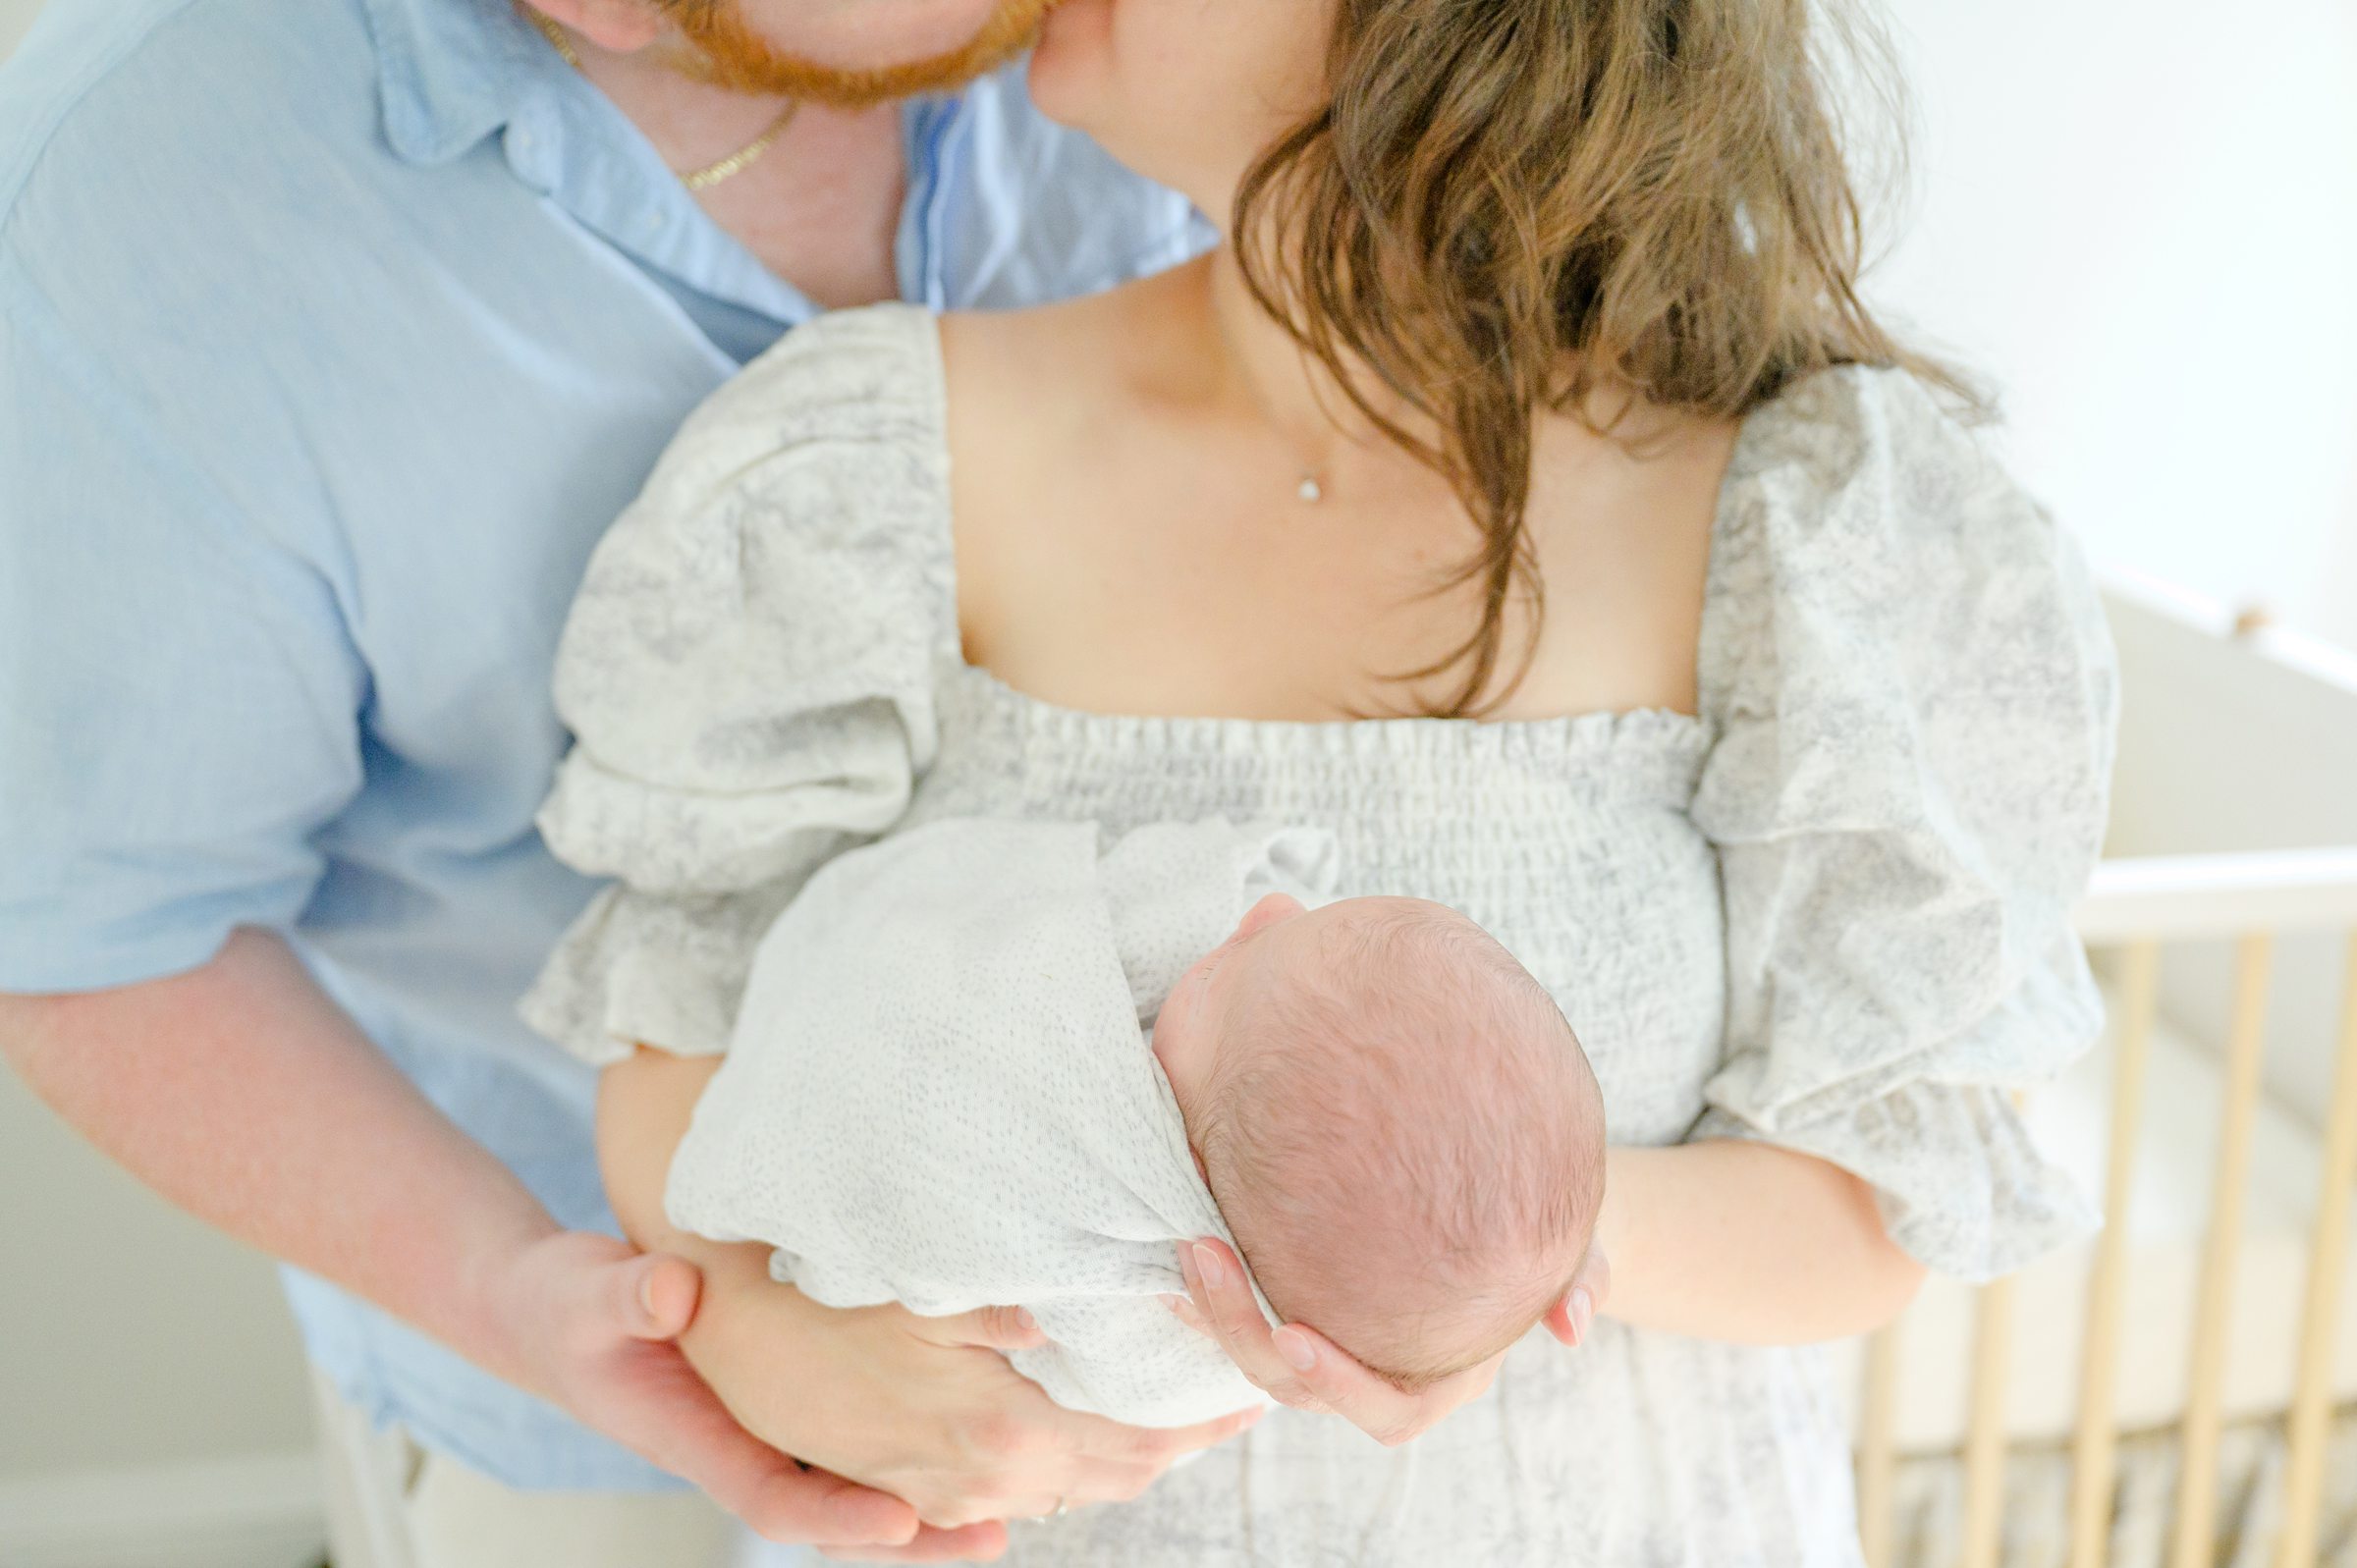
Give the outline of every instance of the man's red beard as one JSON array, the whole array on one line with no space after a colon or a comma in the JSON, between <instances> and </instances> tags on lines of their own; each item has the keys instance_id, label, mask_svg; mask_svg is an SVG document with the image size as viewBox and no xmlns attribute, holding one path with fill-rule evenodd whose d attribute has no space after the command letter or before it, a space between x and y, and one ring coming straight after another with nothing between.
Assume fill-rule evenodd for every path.
<instances>
[{"instance_id":1,"label":"man's red beard","mask_svg":"<svg viewBox=\"0 0 2357 1568\"><path fill-rule=\"evenodd\" d=\"M1029 48L1055 0L1005 0L979 33L962 48L926 60L868 70L832 67L778 51L745 23L738 0L666 0L662 8L691 47L695 57L686 69L732 90L764 95L781 95L842 107L860 108L960 85L989 72Z\"/></svg>"}]
</instances>

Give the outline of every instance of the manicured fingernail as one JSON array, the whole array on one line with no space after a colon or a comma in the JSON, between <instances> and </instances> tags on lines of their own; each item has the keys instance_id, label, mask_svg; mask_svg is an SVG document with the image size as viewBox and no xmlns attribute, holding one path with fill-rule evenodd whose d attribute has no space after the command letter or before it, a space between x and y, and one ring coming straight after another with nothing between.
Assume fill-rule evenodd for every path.
<instances>
[{"instance_id":1,"label":"manicured fingernail","mask_svg":"<svg viewBox=\"0 0 2357 1568\"><path fill-rule=\"evenodd\" d=\"M1192 1247L1195 1269L1205 1289L1214 1290L1222 1287L1225 1282L1224 1271L1217 1256L1209 1247L1199 1243Z\"/></svg>"},{"instance_id":2,"label":"manicured fingernail","mask_svg":"<svg viewBox=\"0 0 2357 1568\"><path fill-rule=\"evenodd\" d=\"M1317 1357L1314 1346L1303 1336L1288 1326L1277 1329L1272 1336L1273 1341L1286 1361L1298 1371L1307 1372L1315 1366Z\"/></svg>"},{"instance_id":3,"label":"manicured fingernail","mask_svg":"<svg viewBox=\"0 0 2357 1568\"><path fill-rule=\"evenodd\" d=\"M1593 1296L1585 1287L1578 1287L1572 1290L1569 1313L1575 1340L1584 1340L1588 1333L1595 1312Z\"/></svg>"},{"instance_id":4,"label":"manicured fingernail","mask_svg":"<svg viewBox=\"0 0 2357 1568\"><path fill-rule=\"evenodd\" d=\"M1018 1306L1014 1311L1014 1318L1019 1326L1026 1331L1036 1329L1037 1325L1036 1319L1029 1311Z\"/></svg>"},{"instance_id":5,"label":"manicured fingernail","mask_svg":"<svg viewBox=\"0 0 2357 1568\"><path fill-rule=\"evenodd\" d=\"M650 1268L644 1271L637 1291L637 1298L642 1309L649 1319L656 1319L659 1315L654 1295L656 1270Z\"/></svg>"},{"instance_id":6,"label":"manicured fingernail","mask_svg":"<svg viewBox=\"0 0 2357 1568\"><path fill-rule=\"evenodd\" d=\"M1184 1316L1184 1310L1189 1304L1186 1297L1174 1294L1161 1294L1158 1299L1175 1314Z\"/></svg>"}]
</instances>

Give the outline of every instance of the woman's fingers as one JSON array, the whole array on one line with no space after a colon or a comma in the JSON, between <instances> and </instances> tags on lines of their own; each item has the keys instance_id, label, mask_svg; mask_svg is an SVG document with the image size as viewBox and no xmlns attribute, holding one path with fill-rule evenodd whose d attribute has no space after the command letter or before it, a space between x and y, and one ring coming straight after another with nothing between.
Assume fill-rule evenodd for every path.
<instances>
[{"instance_id":1,"label":"woman's fingers","mask_svg":"<svg viewBox=\"0 0 2357 1568\"><path fill-rule=\"evenodd\" d=\"M1088 1459L1122 1465L1151 1465L1158 1470L1188 1453L1218 1445L1247 1431L1263 1417L1266 1407L1254 1407L1185 1428L1156 1429L1129 1427L1104 1418L1055 1407L1060 1416L1060 1435L1068 1449Z\"/></svg>"},{"instance_id":2,"label":"woman's fingers","mask_svg":"<svg viewBox=\"0 0 2357 1568\"><path fill-rule=\"evenodd\" d=\"M1592 1243L1565 1295L1549 1312L1543 1322L1549 1332L1567 1347L1576 1347L1587 1338L1595 1317L1609 1298L1612 1281L1611 1265L1600 1244Z\"/></svg>"},{"instance_id":3,"label":"woman's fingers","mask_svg":"<svg viewBox=\"0 0 2357 1568\"><path fill-rule=\"evenodd\" d=\"M1433 1385L1419 1395L1405 1393L1305 1325L1269 1327L1232 1251L1220 1242L1207 1238L1179 1250L1196 1324L1226 1349L1244 1375L1277 1400L1294 1408L1336 1413L1386 1444L1398 1444L1415 1436L1488 1387L1504 1355Z\"/></svg>"},{"instance_id":4,"label":"woman's fingers","mask_svg":"<svg viewBox=\"0 0 2357 1568\"><path fill-rule=\"evenodd\" d=\"M1451 1387L1455 1379L1435 1385L1432 1392L1422 1396L1406 1394L1306 1325L1288 1324L1273 1337L1301 1352L1288 1359L1288 1368L1312 1407L1333 1412L1386 1444L1396 1444L1417 1434L1445 1412L1429 1408L1433 1395Z\"/></svg>"},{"instance_id":5,"label":"woman's fingers","mask_svg":"<svg viewBox=\"0 0 2357 1568\"><path fill-rule=\"evenodd\" d=\"M934 1343L951 1346L973 1346L1003 1351L1032 1348L1048 1343L1045 1335L1028 1310L1013 1305L991 1307L939 1319L917 1319L920 1333Z\"/></svg>"},{"instance_id":6,"label":"woman's fingers","mask_svg":"<svg viewBox=\"0 0 2357 1568\"><path fill-rule=\"evenodd\" d=\"M1217 1340L1247 1379L1280 1402L1296 1408L1317 1409L1325 1408L1300 1379L1284 1351L1298 1348L1290 1337L1282 1344L1274 1337L1233 1251L1217 1240L1205 1239L1179 1249L1181 1268L1193 1304Z\"/></svg>"}]
</instances>

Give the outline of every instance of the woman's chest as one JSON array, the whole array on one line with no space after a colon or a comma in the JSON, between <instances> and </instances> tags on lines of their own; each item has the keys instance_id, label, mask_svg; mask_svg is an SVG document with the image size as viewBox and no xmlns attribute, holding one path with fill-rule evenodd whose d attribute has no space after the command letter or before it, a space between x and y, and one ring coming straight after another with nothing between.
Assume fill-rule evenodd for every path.
<instances>
[{"instance_id":1,"label":"woman's chest","mask_svg":"<svg viewBox=\"0 0 2357 1568\"><path fill-rule=\"evenodd\" d=\"M1579 1035L1604 1086L1616 1141L1662 1144L1681 1137L1701 1108L1701 1088L1720 1061L1724 1021L1724 934L1717 856L1685 815L1704 740L1698 724L1674 713L1601 714L1551 726L1391 725L1265 726L1231 721L1127 719L1082 714L1030 703L978 673L958 670L944 677L940 759L920 783L910 824L959 814L1091 820L1114 836L1154 821L1209 818L1319 826L1339 838L1342 895L1396 893L1444 901L1483 924L1548 987Z\"/></svg>"}]
</instances>

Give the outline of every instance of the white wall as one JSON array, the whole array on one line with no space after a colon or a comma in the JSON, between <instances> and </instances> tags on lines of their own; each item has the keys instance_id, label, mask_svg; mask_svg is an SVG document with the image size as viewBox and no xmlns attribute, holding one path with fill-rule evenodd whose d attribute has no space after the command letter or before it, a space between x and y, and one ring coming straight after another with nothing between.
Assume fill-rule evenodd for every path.
<instances>
[{"instance_id":1,"label":"white wall","mask_svg":"<svg viewBox=\"0 0 2357 1568\"><path fill-rule=\"evenodd\" d=\"M4 58L14 47L29 25L40 4L40 0L0 0L0 58Z\"/></svg>"},{"instance_id":2,"label":"white wall","mask_svg":"<svg viewBox=\"0 0 2357 1568\"><path fill-rule=\"evenodd\" d=\"M2016 467L2104 560L2133 567L2229 604L2266 600L2310 633L2357 648L2357 11L2344 0L2290 0L2256 11L2204 0L1891 0L1924 110L1915 221L1872 292L1994 373L2006 392Z\"/></svg>"}]
</instances>

